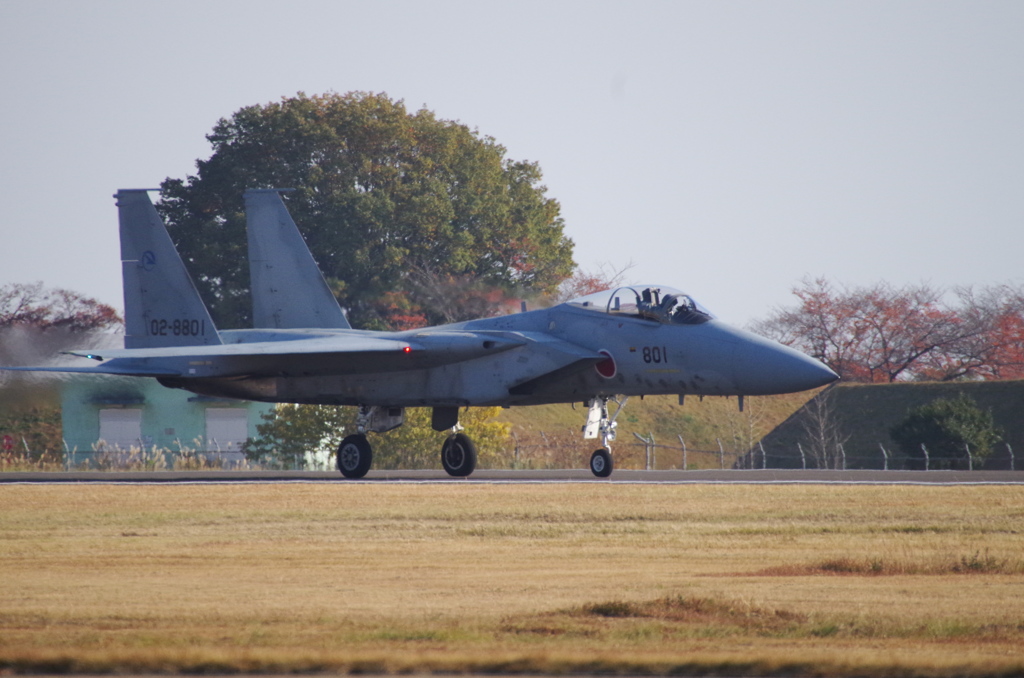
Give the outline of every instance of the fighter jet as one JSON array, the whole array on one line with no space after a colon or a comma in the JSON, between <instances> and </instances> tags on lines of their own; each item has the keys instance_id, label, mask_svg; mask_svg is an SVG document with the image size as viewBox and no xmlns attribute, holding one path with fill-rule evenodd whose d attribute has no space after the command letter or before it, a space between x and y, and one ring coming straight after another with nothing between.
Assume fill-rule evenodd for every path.
<instances>
[{"instance_id":1,"label":"fighter jet","mask_svg":"<svg viewBox=\"0 0 1024 678\"><path fill-rule=\"evenodd\" d=\"M268 402L358 406L357 430L343 439L337 452L337 466L344 478L362 478L371 469L373 453L366 432L385 432L403 424L405 407L432 407L432 428L451 432L441 447L441 464L450 476L466 477L476 469L476 445L459 427L459 410L473 406L521 406L554 403L583 403L588 407L583 439L600 439L601 445L590 457L590 471L600 478L612 474L616 418L629 396L659 395L737 396L741 410L744 396L789 393L820 387L839 378L822 363L783 345L725 324L687 294L664 285L628 285L580 298L549 308L401 332L353 330L325 281L277 189L245 192L254 328L217 330L145 189L125 189L116 194L119 218L126 329L124 349L71 351L96 365L5 369L60 371L156 378L162 385L203 395Z\"/></svg>"}]
</instances>

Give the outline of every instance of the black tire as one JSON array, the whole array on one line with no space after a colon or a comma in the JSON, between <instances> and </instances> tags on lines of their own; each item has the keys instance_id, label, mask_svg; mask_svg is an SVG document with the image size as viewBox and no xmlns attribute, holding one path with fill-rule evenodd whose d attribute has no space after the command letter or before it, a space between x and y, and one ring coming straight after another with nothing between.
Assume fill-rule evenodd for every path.
<instances>
[{"instance_id":1,"label":"black tire","mask_svg":"<svg viewBox=\"0 0 1024 678\"><path fill-rule=\"evenodd\" d=\"M372 466L372 449L364 434L353 434L345 438L339 446L337 453L337 468L347 479L358 479L364 477Z\"/></svg>"},{"instance_id":2,"label":"black tire","mask_svg":"<svg viewBox=\"0 0 1024 678\"><path fill-rule=\"evenodd\" d=\"M441 458L444 469L451 477L467 477L475 470L477 459L477 450L471 438L463 433L458 433L450 436L446 439L442 447Z\"/></svg>"},{"instance_id":3,"label":"black tire","mask_svg":"<svg viewBox=\"0 0 1024 678\"><path fill-rule=\"evenodd\" d=\"M610 452L604 448L600 448L593 453L590 460L590 469L595 476L604 478L610 476L613 470L613 461Z\"/></svg>"}]
</instances>

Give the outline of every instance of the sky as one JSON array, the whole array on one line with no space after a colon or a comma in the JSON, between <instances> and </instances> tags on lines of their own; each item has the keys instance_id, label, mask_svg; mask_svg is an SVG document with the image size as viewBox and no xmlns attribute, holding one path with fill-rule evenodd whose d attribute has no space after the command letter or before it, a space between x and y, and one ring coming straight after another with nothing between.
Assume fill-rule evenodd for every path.
<instances>
[{"instance_id":1,"label":"sky","mask_svg":"<svg viewBox=\"0 0 1024 678\"><path fill-rule=\"evenodd\" d=\"M185 178L212 152L205 138L216 122L241 108L303 93L379 91L495 138L513 159L539 162L549 196L559 201L576 262L587 271L623 269L630 282L663 284L685 290L727 322L742 326L796 302L791 290L808 276L850 286L927 283L943 287L1024 284L1024 3L1015 1L704 2L438 1L110 1L0 0L0 284L39 281L122 307L115 190L158 186L166 177Z\"/></svg>"}]
</instances>

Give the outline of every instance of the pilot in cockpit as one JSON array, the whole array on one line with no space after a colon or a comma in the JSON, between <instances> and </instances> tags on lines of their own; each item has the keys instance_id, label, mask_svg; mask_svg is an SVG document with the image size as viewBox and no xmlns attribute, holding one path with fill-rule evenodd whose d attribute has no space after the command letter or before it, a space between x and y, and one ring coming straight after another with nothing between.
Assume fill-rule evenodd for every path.
<instances>
[{"instance_id":1,"label":"pilot in cockpit","mask_svg":"<svg viewBox=\"0 0 1024 678\"><path fill-rule=\"evenodd\" d=\"M698 315L698 311L694 302L688 295L681 295L677 297L672 297L674 308L668 316L674 324L688 324L697 321L702 321L705 319L702 315Z\"/></svg>"},{"instance_id":2,"label":"pilot in cockpit","mask_svg":"<svg viewBox=\"0 0 1024 678\"><path fill-rule=\"evenodd\" d=\"M653 321L664 324L691 325L699 325L715 317L702 307L690 296L672 288L639 285L619 288L611 292L603 292L570 301L569 303L584 308L593 309L604 308L607 313Z\"/></svg>"},{"instance_id":3,"label":"pilot in cockpit","mask_svg":"<svg viewBox=\"0 0 1024 678\"><path fill-rule=\"evenodd\" d=\"M640 316L645 318L657 320L661 314L660 303L660 289L645 288L641 293L640 300L637 304L637 310Z\"/></svg>"}]
</instances>

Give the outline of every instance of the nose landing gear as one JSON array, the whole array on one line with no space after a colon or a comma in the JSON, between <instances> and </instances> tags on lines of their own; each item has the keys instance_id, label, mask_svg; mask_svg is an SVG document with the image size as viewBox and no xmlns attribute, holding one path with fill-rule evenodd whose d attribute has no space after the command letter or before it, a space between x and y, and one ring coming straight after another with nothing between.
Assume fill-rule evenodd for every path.
<instances>
[{"instance_id":1,"label":"nose landing gear","mask_svg":"<svg viewBox=\"0 0 1024 678\"><path fill-rule=\"evenodd\" d=\"M610 442L615 440L617 424L615 420L628 400L628 396L620 402L608 396L598 396L590 401L587 422L583 428L584 440L601 438L602 447L593 453L590 460L590 469L595 476L604 478L610 476L614 467L610 449ZM608 404L609 400L617 404L614 414L609 417Z\"/></svg>"},{"instance_id":2,"label":"nose landing gear","mask_svg":"<svg viewBox=\"0 0 1024 678\"><path fill-rule=\"evenodd\" d=\"M605 448L600 448L593 453L590 460L590 469L595 476L600 477L607 477L611 475L613 468L613 461L609 450Z\"/></svg>"}]
</instances>

